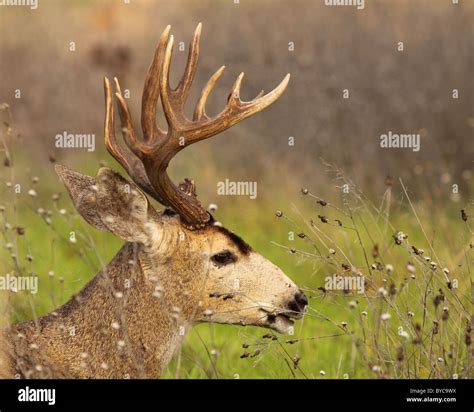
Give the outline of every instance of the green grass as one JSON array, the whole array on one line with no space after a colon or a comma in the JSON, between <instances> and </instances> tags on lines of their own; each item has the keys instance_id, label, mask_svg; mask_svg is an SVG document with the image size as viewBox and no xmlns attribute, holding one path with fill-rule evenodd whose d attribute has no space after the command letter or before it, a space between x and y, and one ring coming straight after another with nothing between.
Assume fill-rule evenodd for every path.
<instances>
[{"instance_id":1,"label":"green grass","mask_svg":"<svg viewBox=\"0 0 474 412\"><path fill-rule=\"evenodd\" d=\"M261 337L269 331L253 327L202 324L191 330L183 346L164 373L163 378L333 378L422 377L445 378L470 376L470 356L466 342L466 326L469 319L472 249L468 246L473 235L468 222L462 221L457 204L430 209L421 201L411 206L403 189L393 200L395 189L388 188L376 207L350 182L351 194L341 197L340 189L335 189L326 206L317 203L318 198L311 191L305 196L294 188L288 190L290 198L268 199L248 205L243 214L236 210L234 199L223 199L216 217L246 239L259 252L280 266L310 297L307 316L296 324L294 336ZM75 212L66 193L50 175L35 183L27 182L23 176L24 185L19 195L5 185L2 194L5 210L2 214L3 246L0 256L2 271L37 275L41 286L37 295L20 292L14 296L12 321L17 322L43 315L64 303L90 280L98 270L112 258L123 242L109 234L91 229ZM345 273L342 264L349 264L353 273L361 272L369 281L370 285L364 296L348 291L321 291L325 276ZM458 282L457 287L449 290L443 270L449 268L449 279ZM388 291L393 283L397 294L383 297L379 289L383 287ZM393 236L400 231L409 236L398 246ZM409 261L416 267L416 278L412 280L406 268ZM436 308L433 301L440 289L445 299ZM411 245L425 249L423 257L413 254ZM280 205L284 217L275 217L275 205ZM442 321L443 307L449 307L449 319ZM63 194L57 202L50 198L58 190ZM381 313L390 313L391 320L380 321ZM437 268L432 270L426 256L437 262ZM399 326L408 333L408 338L399 335ZM373 257L374 244L378 244L379 256ZM23 235L18 235L17 226L26 229ZM434 321L439 322L438 333L434 333ZM76 243L70 241L71 231L76 235ZM369 268L375 262L381 263L378 269ZM33 187L38 196L26 194ZM386 265L393 265L393 271L387 271ZM321 216L328 217L328 224L322 221ZM419 335L420 343L412 342ZM432 291L424 298L427 289Z\"/></svg>"}]
</instances>

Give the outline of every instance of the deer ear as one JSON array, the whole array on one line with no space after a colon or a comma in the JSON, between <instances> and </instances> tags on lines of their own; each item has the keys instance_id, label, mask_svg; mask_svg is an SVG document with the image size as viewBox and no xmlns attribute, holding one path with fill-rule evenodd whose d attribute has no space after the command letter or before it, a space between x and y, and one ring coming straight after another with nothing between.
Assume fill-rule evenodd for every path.
<instances>
[{"instance_id":1,"label":"deer ear","mask_svg":"<svg viewBox=\"0 0 474 412\"><path fill-rule=\"evenodd\" d=\"M149 211L153 213L154 209L150 206L146 197L135 185L129 182L117 173L107 168L101 168L95 178L78 173L64 166L56 165L55 170L67 188L76 209L85 220L97 229L109 231L123 239L132 242L146 242L149 237L147 227Z\"/></svg>"},{"instance_id":2,"label":"deer ear","mask_svg":"<svg viewBox=\"0 0 474 412\"><path fill-rule=\"evenodd\" d=\"M78 173L62 165L55 165L55 171L66 187L76 209L83 218L90 224L97 229L102 230L109 230L107 226L101 220L97 212L96 185L95 178Z\"/></svg>"},{"instance_id":3,"label":"deer ear","mask_svg":"<svg viewBox=\"0 0 474 412\"><path fill-rule=\"evenodd\" d=\"M106 167L100 169L96 177L97 190L96 195L97 205L96 209L101 220L111 232L125 240L132 242L140 242L144 243L150 238L149 231L150 227L146 224L149 222L149 212L154 214L154 210L149 204L148 200L135 184L131 183L125 179L119 174Z\"/></svg>"}]
</instances>

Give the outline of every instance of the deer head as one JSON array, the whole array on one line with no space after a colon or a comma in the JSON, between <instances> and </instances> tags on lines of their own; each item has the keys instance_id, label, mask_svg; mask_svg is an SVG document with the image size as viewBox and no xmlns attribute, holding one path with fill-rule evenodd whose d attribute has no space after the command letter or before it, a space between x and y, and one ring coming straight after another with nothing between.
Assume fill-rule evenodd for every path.
<instances>
[{"instance_id":1,"label":"deer head","mask_svg":"<svg viewBox=\"0 0 474 412\"><path fill-rule=\"evenodd\" d=\"M143 277L141 293L158 297L160 311L166 310L190 324L203 321L268 327L281 332L287 332L294 322L290 318L301 318L307 302L305 295L280 269L255 251L239 237L215 223L214 219L198 200L194 182L188 179L176 186L166 172L170 160L183 148L222 132L244 119L264 109L281 96L289 82L289 75L272 91L264 96L262 92L252 101L243 101L238 97L244 73L239 75L229 95L224 111L211 118L205 112L206 100L223 71L223 66L212 76L200 94L192 120L185 115L184 107L197 67L201 29L199 23L190 44L188 60L183 77L175 89L171 89L169 82L170 65L173 47L173 37L168 26L162 35L144 84L141 122L143 138L137 138L131 115L116 78L115 89L124 140L128 149L118 143L115 135L114 110L111 87L108 78L104 81L106 106L105 127L105 145L112 156L123 166L134 183L129 182L109 168L101 168L95 178L82 175L62 166L56 166L57 172L67 187L77 209L86 221L98 229L110 231L121 238L138 246L135 262L140 266ZM160 98L167 123L167 131L156 124L157 103ZM148 200L146 194L166 207L164 211L158 213Z\"/></svg>"}]
</instances>

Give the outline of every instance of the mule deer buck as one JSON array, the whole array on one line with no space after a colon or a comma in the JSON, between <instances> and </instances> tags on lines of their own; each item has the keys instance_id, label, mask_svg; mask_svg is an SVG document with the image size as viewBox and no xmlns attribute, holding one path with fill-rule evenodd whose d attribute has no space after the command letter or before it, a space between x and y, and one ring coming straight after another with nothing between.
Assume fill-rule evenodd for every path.
<instances>
[{"instance_id":1,"label":"mule deer buck","mask_svg":"<svg viewBox=\"0 0 474 412\"><path fill-rule=\"evenodd\" d=\"M55 169L66 187L79 214L95 228L111 232L126 241L116 256L81 291L62 307L47 315L12 327L5 332L8 344L2 359L10 374L25 377L122 378L159 377L191 326L201 322L262 326L287 334L294 320L302 318L307 299L297 286L276 266L256 252L242 239L219 225L197 199L194 181L187 179L177 186L170 180L166 170L171 159L183 148L217 134L267 107L281 96L289 82L289 75L272 91L264 96L262 92L252 101L242 101L239 96L243 73L236 79L223 112L211 118L205 112L206 100L225 68L220 68L210 79L200 94L192 121L184 114L184 107L197 67L201 27L199 23L189 47L189 54L183 77L175 89L170 88L169 75L173 46L173 37L168 26L162 35L144 84L141 123L143 139L137 138L129 110L116 78L115 89L123 134L128 150L116 140L113 99L109 80L105 78L105 144L109 152L126 170L134 183L129 182L109 168L101 168L95 178L83 175L58 164ZM160 97L168 126L167 132L156 124L157 101ZM145 193L166 207L162 212L155 211Z\"/></svg>"}]
</instances>

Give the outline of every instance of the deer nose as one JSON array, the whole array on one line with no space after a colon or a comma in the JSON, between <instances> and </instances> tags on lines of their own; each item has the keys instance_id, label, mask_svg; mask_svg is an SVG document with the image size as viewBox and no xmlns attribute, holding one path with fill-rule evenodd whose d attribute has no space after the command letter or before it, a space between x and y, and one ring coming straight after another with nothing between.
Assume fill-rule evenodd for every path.
<instances>
[{"instance_id":1,"label":"deer nose","mask_svg":"<svg viewBox=\"0 0 474 412\"><path fill-rule=\"evenodd\" d=\"M295 300L298 305L301 309L305 309L303 308L308 305L308 301L306 296L305 295L302 291L298 291L295 295Z\"/></svg>"},{"instance_id":2,"label":"deer nose","mask_svg":"<svg viewBox=\"0 0 474 412\"><path fill-rule=\"evenodd\" d=\"M304 310L308 303L307 297L305 295L302 291L297 291L294 296L294 300L288 305L289 309L294 313L292 314L296 316L300 316L303 314Z\"/></svg>"}]
</instances>

